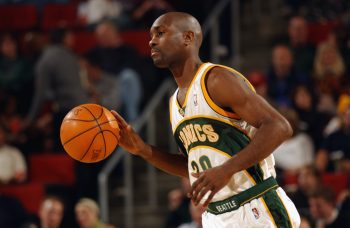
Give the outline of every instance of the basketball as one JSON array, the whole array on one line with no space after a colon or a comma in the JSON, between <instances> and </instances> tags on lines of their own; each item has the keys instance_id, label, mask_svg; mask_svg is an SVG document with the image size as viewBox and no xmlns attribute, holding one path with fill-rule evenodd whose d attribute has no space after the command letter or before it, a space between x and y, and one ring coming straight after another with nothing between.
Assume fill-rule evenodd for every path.
<instances>
[{"instance_id":1,"label":"basketball","mask_svg":"<svg viewBox=\"0 0 350 228\"><path fill-rule=\"evenodd\" d=\"M61 142L65 150L72 158L85 163L92 163L100 161L108 157L115 149L118 144L120 134L120 130L117 121L111 112L102 106L95 104L82 104L69 111L62 122L60 130L60 136Z\"/></svg>"}]
</instances>

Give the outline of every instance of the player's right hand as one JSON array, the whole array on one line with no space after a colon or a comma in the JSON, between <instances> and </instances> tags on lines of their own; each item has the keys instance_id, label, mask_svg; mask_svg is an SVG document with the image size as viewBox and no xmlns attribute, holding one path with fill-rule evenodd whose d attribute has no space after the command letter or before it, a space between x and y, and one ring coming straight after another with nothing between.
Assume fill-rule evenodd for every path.
<instances>
[{"instance_id":1,"label":"player's right hand","mask_svg":"<svg viewBox=\"0 0 350 228\"><path fill-rule=\"evenodd\" d=\"M113 114L117 121L120 129L120 134L119 145L127 151L135 155L145 156L144 155L144 154L149 146L149 145L145 143L142 139L134 130L131 125L126 122L116 111L112 110L111 111L112 115Z\"/></svg>"}]
</instances>

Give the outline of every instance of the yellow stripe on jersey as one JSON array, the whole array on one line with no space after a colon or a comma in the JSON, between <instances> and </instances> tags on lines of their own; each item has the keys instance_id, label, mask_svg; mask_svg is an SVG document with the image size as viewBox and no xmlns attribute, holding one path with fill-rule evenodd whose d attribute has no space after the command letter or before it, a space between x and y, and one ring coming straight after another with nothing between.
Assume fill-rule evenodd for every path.
<instances>
[{"instance_id":1,"label":"yellow stripe on jersey","mask_svg":"<svg viewBox=\"0 0 350 228\"><path fill-rule=\"evenodd\" d=\"M206 83L205 83L207 75L207 72L211 69L217 66L224 68L240 76L247 84L250 88L251 90L255 92L255 90L253 86L251 84L242 74L235 70L226 66L221 65L217 64L213 64L207 68L203 74L203 76L201 79L201 86L203 93L205 99L208 105L217 113L226 117L240 120L241 119L236 113L227 111L218 106L210 97L206 87Z\"/></svg>"},{"instance_id":2,"label":"yellow stripe on jersey","mask_svg":"<svg viewBox=\"0 0 350 228\"><path fill-rule=\"evenodd\" d=\"M202 63L198 69L197 70L194 77L193 77L191 82L186 92L184 103L182 104L183 105L179 104L177 97L178 91L176 94L176 103L178 107L178 108L182 108L182 109L186 107L186 104L188 99L188 95L191 88L196 78L199 74L199 73L204 66L208 64L206 63Z\"/></svg>"},{"instance_id":3,"label":"yellow stripe on jersey","mask_svg":"<svg viewBox=\"0 0 350 228\"><path fill-rule=\"evenodd\" d=\"M207 103L214 111L223 116L235 119L240 119L240 117L236 114L232 112L227 111L223 109L217 105L215 103L210 97L206 87L206 83L205 83L207 75L207 72L214 67L218 65L212 65L206 69L201 79L201 86L204 97Z\"/></svg>"},{"instance_id":4,"label":"yellow stripe on jersey","mask_svg":"<svg viewBox=\"0 0 350 228\"><path fill-rule=\"evenodd\" d=\"M252 90L252 91L256 92L254 87L253 86L246 77L244 77L241 73L237 71L232 68L225 66L226 65L215 64L215 66L219 66L228 70L234 73L242 78L248 85Z\"/></svg>"},{"instance_id":5,"label":"yellow stripe on jersey","mask_svg":"<svg viewBox=\"0 0 350 228\"><path fill-rule=\"evenodd\" d=\"M177 124L173 131L174 134L176 130L184 121L185 121L198 118L204 118L211 119L222 122L228 124L232 126L243 133L244 134L251 140L251 139L247 132L239 126L227 120L220 118L212 116L202 115L196 115L192 116L184 118L180 121Z\"/></svg>"},{"instance_id":6,"label":"yellow stripe on jersey","mask_svg":"<svg viewBox=\"0 0 350 228\"><path fill-rule=\"evenodd\" d=\"M196 146L192 148L188 151L188 155L194 150L200 148L205 148L211 150L209 151L213 151L221 154L229 158L233 157L232 156L226 152L225 152L214 147L209 146L205 145L198 145L200 146Z\"/></svg>"},{"instance_id":7,"label":"yellow stripe on jersey","mask_svg":"<svg viewBox=\"0 0 350 228\"><path fill-rule=\"evenodd\" d=\"M169 113L170 123L172 126L172 108L173 96L171 96L169 100Z\"/></svg>"}]
</instances>

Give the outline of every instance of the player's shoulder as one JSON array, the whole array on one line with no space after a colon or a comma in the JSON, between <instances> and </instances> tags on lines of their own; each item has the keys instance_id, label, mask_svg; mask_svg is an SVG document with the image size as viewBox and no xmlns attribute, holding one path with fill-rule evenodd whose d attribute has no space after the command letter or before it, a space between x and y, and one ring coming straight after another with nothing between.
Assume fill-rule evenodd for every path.
<instances>
[{"instance_id":1,"label":"player's shoulder","mask_svg":"<svg viewBox=\"0 0 350 228\"><path fill-rule=\"evenodd\" d=\"M234 81L238 78L240 78L239 73L233 69L229 67L222 65L214 65L207 73L207 85L208 83L212 84L211 83L217 84L215 83L226 83Z\"/></svg>"}]
</instances>

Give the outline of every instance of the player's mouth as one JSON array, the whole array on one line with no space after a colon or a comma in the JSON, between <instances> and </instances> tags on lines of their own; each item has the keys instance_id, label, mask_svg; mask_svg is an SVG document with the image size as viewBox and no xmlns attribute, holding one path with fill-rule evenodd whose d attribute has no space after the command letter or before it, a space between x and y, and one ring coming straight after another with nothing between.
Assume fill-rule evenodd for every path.
<instances>
[{"instance_id":1,"label":"player's mouth","mask_svg":"<svg viewBox=\"0 0 350 228\"><path fill-rule=\"evenodd\" d=\"M161 52L157 49L152 48L151 51L151 57L152 57L159 54Z\"/></svg>"}]
</instances>

